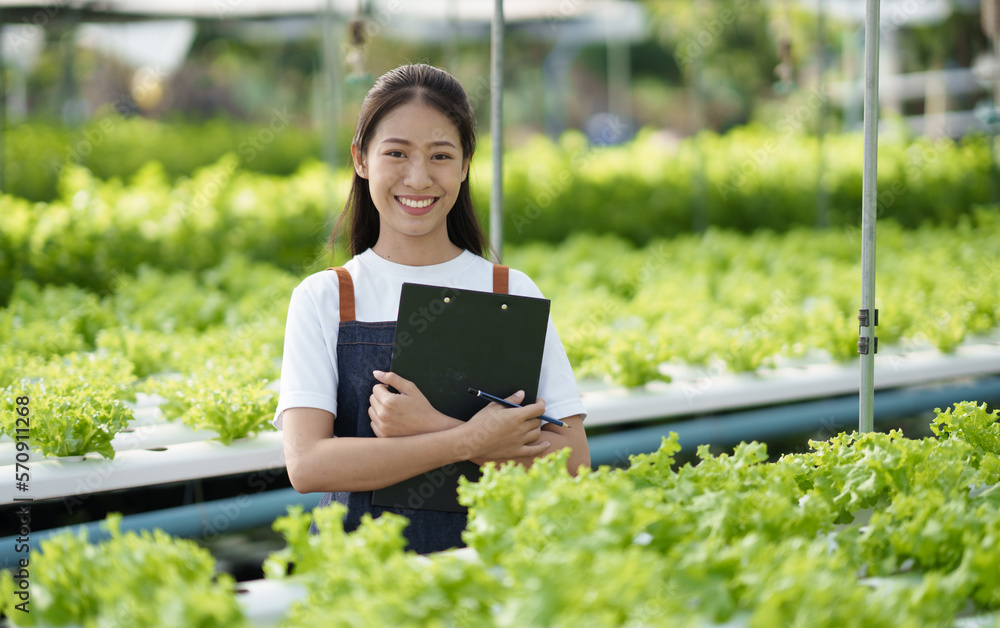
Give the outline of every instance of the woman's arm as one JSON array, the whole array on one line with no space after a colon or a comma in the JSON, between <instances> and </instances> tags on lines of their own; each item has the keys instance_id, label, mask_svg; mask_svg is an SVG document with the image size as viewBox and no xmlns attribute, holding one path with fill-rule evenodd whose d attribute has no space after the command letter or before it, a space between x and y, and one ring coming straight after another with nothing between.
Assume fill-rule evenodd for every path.
<instances>
[{"instance_id":1,"label":"woman's arm","mask_svg":"<svg viewBox=\"0 0 1000 628\"><path fill-rule=\"evenodd\" d=\"M497 452L506 457L536 457L549 449L548 439L542 437L537 409L534 405L516 409L503 408L492 403L471 419L452 429L395 438L333 437L334 415L328 411L312 408L287 408L283 414L283 444L287 471L293 486L299 493L372 490L383 488L450 463L476 458L484 458L487 452Z\"/></svg>"},{"instance_id":2,"label":"woman's arm","mask_svg":"<svg viewBox=\"0 0 1000 628\"><path fill-rule=\"evenodd\" d=\"M571 475L576 476L581 466L589 468L592 464L583 419L580 415L560 419L572 428L569 429L546 423L541 426L541 438L550 443L550 447L544 451L542 455L568 447L572 450L567 463L567 469ZM511 459L529 468L538 456L516 457Z\"/></svg>"},{"instance_id":3,"label":"woman's arm","mask_svg":"<svg viewBox=\"0 0 1000 628\"><path fill-rule=\"evenodd\" d=\"M397 437L444 431L461 426L464 422L445 415L434 409L419 390L415 384L396 374L377 371L373 374L381 383L374 387L369 412L374 432L381 438ZM480 465L488 461L503 462L511 459L529 468L537 456L567 447L572 449L567 465L569 472L575 476L580 466L590 466L590 455L582 417L577 415L562 420L569 425L569 429L546 423L542 424L538 442L546 441L550 443L550 447L535 455L523 456L510 456L495 452L488 452L483 456L470 459ZM544 401L539 400L527 407L540 406L535 416L544 413ZM399 393L389 392L388 386L395 388ZM520 403L521 399L512 397L508 400Z\"/></svg>"}]
</instances>

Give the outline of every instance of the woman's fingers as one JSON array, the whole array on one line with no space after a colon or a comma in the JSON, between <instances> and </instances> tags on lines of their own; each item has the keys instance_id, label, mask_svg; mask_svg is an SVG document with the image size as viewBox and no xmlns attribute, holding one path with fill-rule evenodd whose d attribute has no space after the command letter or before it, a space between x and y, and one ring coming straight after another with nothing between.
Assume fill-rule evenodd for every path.
<instances>
[{"instance_id":1,"label":"woman's fingers","mask_svg":"<svg viewBox=\"0 0 1000 628\"><path fill-rule=\"evenodd\" d=\"M418 390L413 382L404 378L393 372L385 372L378 370L374 370L373 375L378 381L387 386L390 386L400 393L407 394L411 394Z\"/></svg>"},{"instance_id":2,"label":"woman's fingers","mask_svg":"<svg viewBox=\"0 0 1000 628\"><path fill-rule=\"evenodd\" d=\"M370 406L378 408L376 409L381 410L385 403L392 399L393 393L389 392L386 385L379 384L374 386L370 398Z\"/></svg>"},{"instance_id":3,"label":"woman's fingers","mask_svg":"<svg viewBox=\"0 0 1000 628\"><path fill-rule=\"evenodd\" d=\"M518 390L510 396L506 398L506 402L507 401L514 403L520 404L524 396L524 390Z\"/></svg>"},{"instance_id":4,"label":"woman's fingers","mask_svg":"<svg viewBox=\"0 0 1000 628\"><path fill-rule=\"evenodd\" d=\"M379 384L373 387L372 393L369 399L370 403L370 407L380 414L384 413L398 402L398 395L389 391L387 386L383 384Z\"/></svg>"},{"instance_id":5,"label":"woman's fingers","mask_svg":"<svg viewBox=\"0 0 1000 628\"><path fill-rule=\"evenodd\" d=\"M370 407L368 411L369 416L371 421L373 432L376 436L381 438L385 436L381 428L379 418L374 408L375 407Z\"/></svg>"},{"instance_id":6,"label":"woman's fingers","mask_svg":"<svg viewBox=\"0 0 1000 628\"><path fill-rule=\"evenodd\" d=\"M373 420L378 422L383 436L404 436L439 431L449 428L454 420L438 411L432 406L414 383L394 373L378 371L372 371L379 382L373 386L369 404L375 413L369 413ZM394 388L397 392L393 392L390 387Z\"/></svg>"},{"instance_id":7,"label":"woman's fingers","mask_svg":"<svg viewBox=\"0 0 1000 628\"><path fill-rule=\"evenodd\" d=\"M509 408L497 403L491 403L469 420L471 430L469 445L478 452L475 457L501 460L522 457L534 457L544 454L549 447L547 441L542 441L541 421L538 417L544 408L544 404L532 404L519 408ZM515 403L522 395L512 395L506 399Z\"/></svg>"},{"instance_id":8,"label":"woman's fingers","mask_svg":"<svg viewBox=\"0 0 1000 628\"><path fill-rule=\"evenodd\" d=\"M549 441L544 441L534 445L524 445L525 452L524 456L537 457L543 455L549 449L550 445Z\"/></svg>"}]
</instances>

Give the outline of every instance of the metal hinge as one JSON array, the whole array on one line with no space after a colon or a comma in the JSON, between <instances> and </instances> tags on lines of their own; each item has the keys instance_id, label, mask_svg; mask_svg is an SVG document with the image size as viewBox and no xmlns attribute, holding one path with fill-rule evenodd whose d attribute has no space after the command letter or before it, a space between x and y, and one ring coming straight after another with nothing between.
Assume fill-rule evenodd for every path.
<instances>
[{"instance_id":1,"label":"metal hinge","mask_svg":"<svg viewBox=\"0 0 1000 628\"><path fill-rule=\"evenodd\" d=\"M873 353L877 353L878 345L878 340L877 336L864 336L861 332L862 328L871 326L873 327L878 325L878 309L873 309L874 315L871 322L868 309L860 309L858 317L859 323L859 330L858 353L868 355L870 347Z\"/></svg>"}]
</instances>

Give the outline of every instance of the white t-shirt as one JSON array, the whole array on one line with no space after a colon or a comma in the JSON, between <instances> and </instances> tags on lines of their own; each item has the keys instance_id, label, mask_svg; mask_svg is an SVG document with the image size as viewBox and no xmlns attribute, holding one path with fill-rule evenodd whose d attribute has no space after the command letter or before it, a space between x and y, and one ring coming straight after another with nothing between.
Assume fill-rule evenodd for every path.
<instances>
[{"instance_id":1,"label":"white t-shirt","mask_svg":"<svg viewBox=\"0 0 1000 628\"><path fill-rule=\"evenodd\" d=\"M337 415L337 345L339 322L339 284L336 272L322 271L307 277L293 290L288 310L282 360L279 400L272 425L282 430L282 414L285 408L304 407L323 409ZM356 320L369 322L394 321L397 315L402 284L406 282L484 291L492 291L493 263L467 250L446 263L427 266L407 266L385 260L369 249L344 264L354 282ZM585 413L572 369L550 317L546 335L538 394L546 403L545 415L560 419ZM524 273L511 269L509 275L509 294L542 298L538 288Z\"/></svg>"}]
</instances>

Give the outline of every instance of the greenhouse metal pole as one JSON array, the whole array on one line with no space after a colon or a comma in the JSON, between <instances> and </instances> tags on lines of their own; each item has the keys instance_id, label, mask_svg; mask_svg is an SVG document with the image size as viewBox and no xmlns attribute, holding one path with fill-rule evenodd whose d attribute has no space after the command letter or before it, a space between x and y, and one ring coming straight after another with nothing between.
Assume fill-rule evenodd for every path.
<instances>
[{"instance_id":1,"label":"greenhouse metal pole","mask_svg":"<svg viewBox=\"0 0 1000 628\"><path fill-rule=\"evenodd\" d=\"M321 51L324 74L324 101L322 105L322 117L324 124L321 149L324 160L334 169L340 167L338 156L338 116L341 110L340 83L341 79L339 66L340 42L338 27L333 0L327 0L321 13L321 25L323 34Z\"/></svg>"},{"instance_id":2,"label":"greenhouse metal pole","mask_svg":"<svg viewBox=\"0 0 1000 628\"><path fill-rule=\"evenodd\" d=\"M446 52L446 57L448 65L447 69L450 73L454 74L458 72L459 58L459 46L458 42L459 34L458 11L458 0L448 0L447 7L448 37Z\"/></svg>"},{"instance_id":3,"label":"greenhouse metal pole","mask_svg":"<svg viewBox=\"0 0 1000 628\"><path fill-rule=\"evenodd\" d=\"M0 49L0 193L6 191L6 153L5 149L6 117L6 74L4 71L4 58ZM0 29L2 29L2 12L0 12Z\"/></svg>"},{"instance_id":4,"label":"greenhouse metal pole","mask_svg":"<svg viewBox=\"0 0 1000 628\"><path fill-rule=\"evenodd\" d=\"M503 0L495 0L491 34L491 122L492 162L492 178L490 208L490 236L497 263L502 259L503 225L502 153L503 149L502 122L503 72L504 62L504 31Z\"/></svg>"},{"instance_id":5,"label":"greenhouse metal pole","mask_svg":"<svg viewBox=\"0 0 1000 628\"><path fill-rule=\"evenodd\" d=\"M878 316L875 307L875 271L877 191L878 88L879 32L879 0L866 0L864 126L863 187L862 222L862 267L861 310L859 314L859 336L858 349L861 354L859 430L863 433L874 431L874 359L877 348L877 339L874 332Z\"/></svg>"},{"instance_id":6,"label":"greenhouse metal pole","mask_svg":"<svg viewBox=\"0 0 1000 628\"><path fill-rule=\"evenodd\" d=\"M817 122L817 154L818 158L817 177L817 193L816 226L823 229L829 225L829 195L826 188L826 182L825 151L824 147L825 137L825 121L827 113L826 89L824 75L826 63L825 30L825 19L824 0L819 0L817 11L817 37L818 59L817 86L822 97Z\"/></svg>"}]
</instances>

